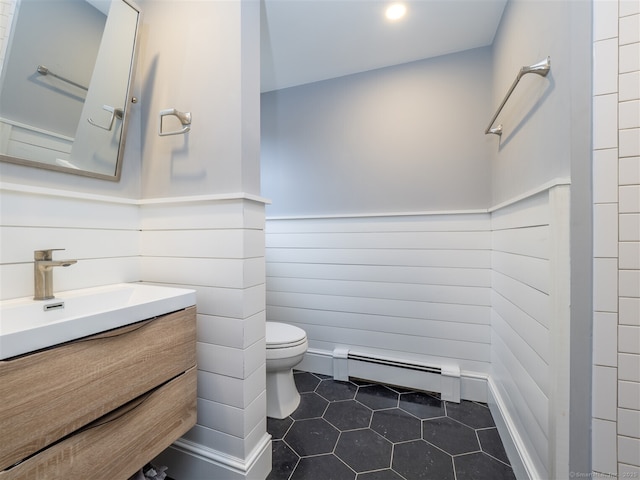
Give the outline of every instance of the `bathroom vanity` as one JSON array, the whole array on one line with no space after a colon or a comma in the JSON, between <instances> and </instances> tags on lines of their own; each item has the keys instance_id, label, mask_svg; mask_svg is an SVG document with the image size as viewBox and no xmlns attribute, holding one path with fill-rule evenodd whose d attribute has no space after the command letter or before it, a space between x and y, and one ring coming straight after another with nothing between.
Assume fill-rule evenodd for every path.
<instances>
[{"instance_id":1,"label":"bathroom vanity","mask_svg":"<svg viewBox=\"0 0 640 480\"><path fill-rule=\"evenodd\" d=\"M27 353L0 360L0 479L86 479L125 480L145 465L196 423L196 321L195 306L189 306L178 310Z\"/></svg>"}]
</instances>

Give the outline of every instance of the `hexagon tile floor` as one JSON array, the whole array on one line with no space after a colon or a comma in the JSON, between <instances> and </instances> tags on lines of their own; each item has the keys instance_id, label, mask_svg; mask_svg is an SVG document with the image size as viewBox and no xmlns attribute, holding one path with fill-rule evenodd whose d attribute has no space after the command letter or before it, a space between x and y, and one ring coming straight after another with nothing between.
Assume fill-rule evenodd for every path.
<instances>
[{"instance_id":1,"label":"hexagon tile floor","mask_svg":"<svg viewBox=\"0 0 640 480\"><path fill-rule=\"evenodd\" d=\"M268 419L267 429L272 436L273 468L266 480L485 480L515 480L488 406L480 403L463 401L459 404L439 400L438 394L429 394L359 381L339 382L330 377L304 372L296 372L294 376L301 398L300 406L292 415L282 420Z\"/></svg>"}]
</instances>

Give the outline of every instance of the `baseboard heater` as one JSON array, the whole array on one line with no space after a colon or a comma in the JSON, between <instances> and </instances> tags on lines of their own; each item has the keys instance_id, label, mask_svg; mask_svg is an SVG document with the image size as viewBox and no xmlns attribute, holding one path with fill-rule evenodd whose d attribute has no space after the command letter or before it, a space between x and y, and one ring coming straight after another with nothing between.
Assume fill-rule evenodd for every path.
<instances>
[{"instance_id":1,"label":"baseboard heater","mask_svg":"<svg viewBox=\"0 0 640 480\"><path fill-rule=\"evenodd\" d=\"M333 379L345 381L351 378L356 378L426 391L440 393L442 400L460 403L460 388L461 378L459 366L451 364L442 364L438 365L425 363L414 360L368 352L360 352L349 347L336 347L333 351Z\"/></svg>"}]
</instances>

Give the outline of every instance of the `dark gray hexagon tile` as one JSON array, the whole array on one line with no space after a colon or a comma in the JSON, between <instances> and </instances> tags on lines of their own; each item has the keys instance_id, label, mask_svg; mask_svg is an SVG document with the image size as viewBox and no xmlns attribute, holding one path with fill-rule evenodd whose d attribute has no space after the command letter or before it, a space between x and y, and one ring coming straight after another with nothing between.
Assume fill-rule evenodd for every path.
<instances>
[{"instance_id":1,"label":"dark gray hexagon tile","mask_svg":"<svg viewBox=\"0 0 640 480\"><path fill-rule=\"evenodd\" d=\"M318 394L330 401L348 400L354 398L358 387L354 384L350 382L335 381L330 379L321 381L315 391Z\"/></svg>"},{"instance_id":2,"label":"dark gray hexagon tile","mask_svg":"<svg viewBox=\"0 0 640 480\"><path fill-rule=\"evenodd\" d=\"M379 409L383 409L397 407L398 405L399 394L383 385L373 385L367 386L359 387L355 398L362 403L374 410Z\"/></svg>"},{"instance_id":3,"label":"dark gray hexagon tile","mask_svg":"<svg viewBox=\"0 0 640 480\"><path fill-rule=\"evenodd\" d=\"M439 395L374 384L370 381L356 380L338 382L325 375L295 372L295 380L301 394L301 404L291 416L282 420L268 419L267 430L272 436L273 469L267 480L421 480L426 479L453 480L457 471L457 480L514 480L514 476L488 408L483 404L465 401L458 404L441 401ZM388 465L377 468L378 457L367 457L377 450L376 441L383 446L382 458L387 457L385 444L392 447ZM406 441L404 436L413 437L412 416L421 426L422 438ZM340 454L354 464L354 469L336 455L339 449Z\"/></svg>"},{"instance_id":4,"label":"dark gray hexagon tile","mask_svg":"<svg viewBox=\"0 0 640 480\"><path fill-rule=\"evenodd\" d=\"M288 480L290 477L300 457L282 440L274 440L272 446L272 469L266 480Z\"/></svg>"},{"instance_id":5,"label":"dark gray hexagon tile","mask_svg":"<svg viewBox=\"0 0 640 480\"><path fill-rule=\"evenodd\" d=\"M389 440L394 443L412 440L420 439L422 433L421 422L419 419L399 408L393 408L391 409L374 411L370 428Z\"/></svg>"},{"instance_id":6,"label":"dark gray hexagon tile","mask_svg":"<svg viewBox=\"0 0 640 480\"><path fill-rule=\"evenodd\" d=\"M468 426L475 429L495 427L495 423L488 407L475 402L464 400L459 403L446 402L446 406L447 416L451 417Z\"/></svg>"},{"instance_id":7,"label":"dark gray hexagon tile","mask_svg":"<svg viewBox=\"0 0 640 480\"><path fill-rule=\"evenodd\" d=\"M335 454L344 462L357 472L362 472L389 468L391 464L392 447L391 443L376 433L369 429L347 431L341 434L335 449Z\"/></svg>"},{"instance_id":8,"label":"dark gray hexagon tile","mask_svg":"<svg viewBox=\"0 0 640 480\"><path fill-rule=\"evenodd\" d=\"M319 377L314 374L307 372L294 372L294 381L299 393L310 392L314 391L316 387L317 387L321 380Z\"/></svg>"},{"instance_id":9,"label":"dark gray hexagon tile","mask_svg":"<svg viewBox=\"0 0 640 480\"><path fill-rule=\"evenodd\" d=\"M290 480L355 480L356 473L342 462L334 455L322 455L312 457L302 458L299 462Z\"/></svg>"},{"instance_id":10,"label":"dark gray hexagon tile","mask_svg":"<svg viewBox=\"0 0 640 480\"><path fill-rule=\"evenodd\" d=\"M481 452L458 456L454 457L454 461L456 476L457 480L516 480L513 470L507 465Z\"/></svg>"},{"instance_id":11,"label":"dark gray hexagon tile","mask_svg":"<svg viewBox=\"0 0 640 480\"><path fill-rule=\"evenodd\" d=\"M333 402L329 404L323 416L324 419L328 421L337 428L342 431L351 430L369 427L372 414L372 410L358 402L354 400Z\"/></svg>"},{"instance_id":12,"label":"dark gray hexagon tile","mask_svg":"<svg viewBox=\"0 0 640 480\"><path fill-rule=\"evenodd\" d=\"M501 461L508 464L509 462L503 443L496 428L480 429L476 431L480 442L481 450Z\"/></svg>"},{"instance_id":13,"label":"dark gray hexagon tile","mask_svg":"<svg viewBox=\"0 0 640 480\"><path fill-rule=\"evenodd\" d=\"M314 418L321 417L326 409L329 403L328 401L314 392L300 394L301 400L298 408L290 416L295 420Z\"/></svg>"},{"instance_id":14,"label":"dark gray hexagon tile","mask_svg":"<svg viewBox=\"0 0 640 480\"><path fill-rule=\"evenodd\" d=\"M340 433L340 432L322 418L309 419L295 421L283 439L299 456L318 455L333 452Z\"/></svg>"},{"instance_id":15,"label":"dark gray hexagon tile","mask_svg":"<svg viewBox=\"0 0 640 480\"><path fill-rule=\"evenodd\" d=\"M283 419L278 419L267 417L267 432L272 435L273 439L282 439L293 422L293 420L290 416Z\"/></svg>"},{"instance_id":16,"label":"dark gray hexagon tile","mask_svg":"<svg viewBox=\"0 0 640 480\"><path fill-rule=\"evenodd\" d=\"M480 448L475 431L467 426L448 417L441 417L433 419L423 420L423 439L452 455L475 452L480 450Z\"/></svg>"},{"instance_id":17,"label":"dark gray hexagon tile","mask_svg":"<svg viewBox=\"0 0 640 480\"><path fill-rule=\"evenodd\" d=\"M452 457L435 447L422 440L416 440L414 441L396 444L394 448L392 464L392 469L408 480L455 480Z\"/></svg>"},{"instance_id":18,"label":"dark gray hexagon tile","mask_svg":"<svg viewBox=\"0 0 640 480\"><path fill-rule=\"evenodd\" d=\"M412 392L400 394L399 407L421 419L434 418L446 415L444 402L432 395L421 392Z\"/></svg>"},{"instance_id":19,"label":"dark gray hexagon tile","mask_svg":"<svg viewBox=\"0 0 640 480\"><path fill-rule=\"evenodd\" d=\"M381 470L370 472L358 473L356 480L405 480L397 473L390 469Z\"/></svg>"}]
</instances>

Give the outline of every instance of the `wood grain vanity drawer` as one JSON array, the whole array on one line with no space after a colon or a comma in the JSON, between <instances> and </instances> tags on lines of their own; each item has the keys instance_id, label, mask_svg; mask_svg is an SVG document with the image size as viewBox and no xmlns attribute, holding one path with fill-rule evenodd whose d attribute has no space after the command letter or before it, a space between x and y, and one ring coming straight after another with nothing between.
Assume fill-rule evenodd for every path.
<instances>
[{"instance_id":1,"label":"wood grain vanity drawer","mask_svg":"<svg viewBox=\"0 0 640 480\"><path fill-rule=\"evenodd\" d=\"M89 337L31 354L0 362L0 471L29 456L196 365L195 347L196 335L195 306L187 309ZM85 477L70 477L66 478L95 478L91 475Z\"/></svg>"},{"instance_id":2,"label":"wood grain vanity drawer","mask_svg":"<svg viewBox=\"0 0 640 480\"><path fill-rule=\"evenodd\" d=\"M10 469L0 472L0 480L126 480L152 458L156 456L196 423L196 397L197 371L194 367L160 387L86 426L75 434L57 443Z\"/></svg>"}]
</instances>

